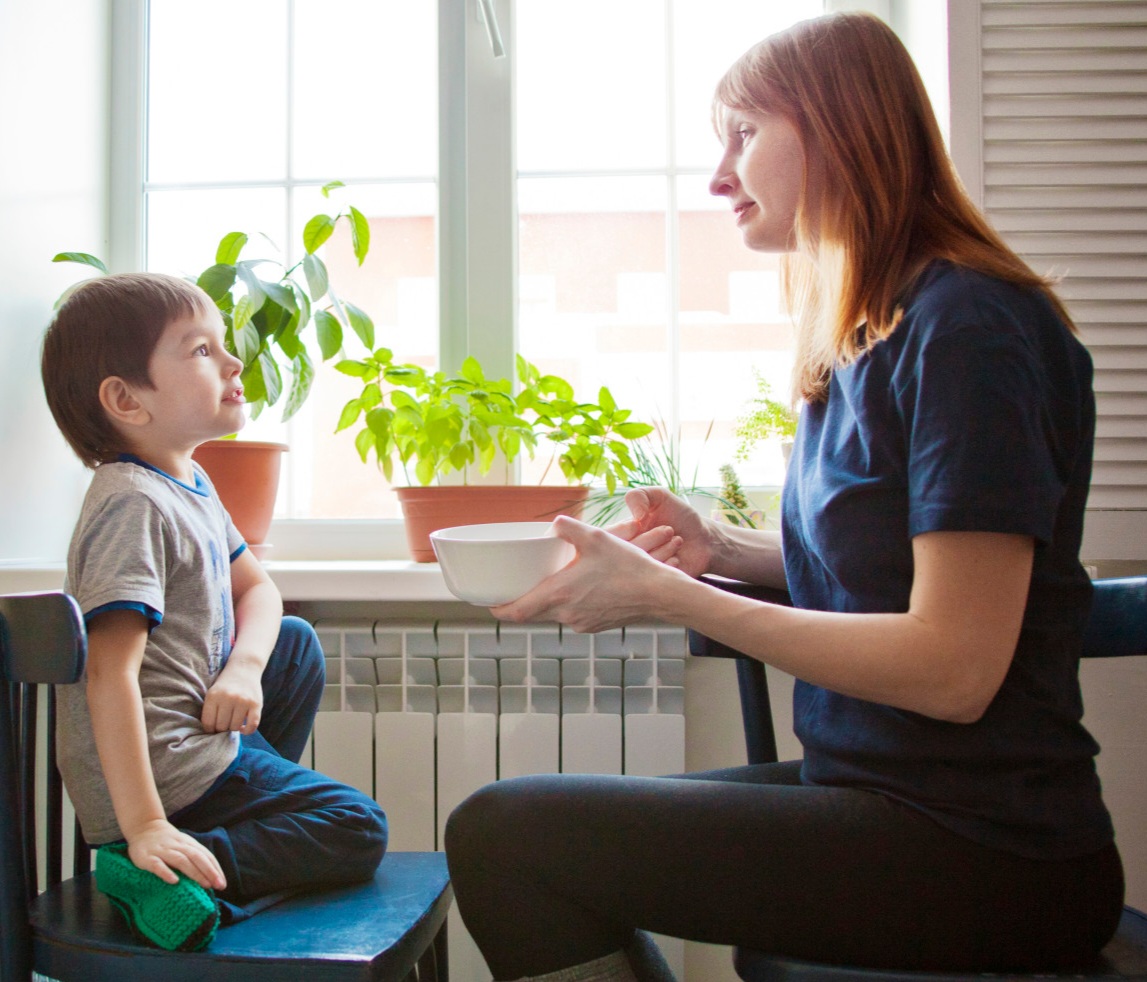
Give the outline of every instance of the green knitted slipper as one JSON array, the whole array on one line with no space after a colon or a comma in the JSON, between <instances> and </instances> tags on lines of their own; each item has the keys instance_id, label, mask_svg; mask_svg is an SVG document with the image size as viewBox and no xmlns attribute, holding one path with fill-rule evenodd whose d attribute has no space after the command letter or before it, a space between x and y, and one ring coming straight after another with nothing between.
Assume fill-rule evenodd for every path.
<instances>
[{"instance_id":1,"label":"green knitted slipper","mask_svg":"<svg viewBox=\"0 0 1147 982\"><path fill-rule=\"evenodd\" d=\"M202 949L214 938L219 922L218 905L213 892L180 873L178 884L169 884L154 874L136 867L128 857L126 844L114 844L98 848L96 862L96 885L124 916L137 938L168 950L195 951Z\"/></svg>"}]
</instances>

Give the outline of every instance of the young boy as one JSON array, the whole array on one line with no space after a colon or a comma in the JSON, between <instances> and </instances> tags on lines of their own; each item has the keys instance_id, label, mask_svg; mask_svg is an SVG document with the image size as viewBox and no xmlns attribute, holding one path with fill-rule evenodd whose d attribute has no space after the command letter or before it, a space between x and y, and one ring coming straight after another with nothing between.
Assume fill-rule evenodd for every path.
<instances>
[{"instance_id":1,"label":"young boy","mask_svg":"<svg viewBox=\"0 0 1147 982\"><path fill-rule=\"evenodd\" d=\"M165 948L193 950L209 942L219 921L242 919L286 891L370 878L386 850L386 817L369 797L299 765L324 684L323 654L310 624L283 614L278 590L243 542L191 452L202 442L238 431L244 423L241 363L225 350L222 317L203 290L173 276L137 274L101 277L81 285L61 306L43 341L42 375L50 410L69 444L94 474L69 550L66 585L83 610L89 636L86 679L59 689L58 762L85 836L98 850L96 879L138 934Z\"/></svg>"}]
</instances>

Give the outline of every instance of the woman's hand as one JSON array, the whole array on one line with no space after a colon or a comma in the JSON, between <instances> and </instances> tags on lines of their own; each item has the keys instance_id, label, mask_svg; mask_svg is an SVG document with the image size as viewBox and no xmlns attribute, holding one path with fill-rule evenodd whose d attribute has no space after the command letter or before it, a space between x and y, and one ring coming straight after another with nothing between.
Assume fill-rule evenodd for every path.
<instances>
[{"instance_id":1,"label":"woman's hand","mask_svg":"<svg viewBox=\"0 0 1147 982\"><path fill-rule=\"evenodd\" d=\"M608 530L598 529L567 517L558 517L553 524L554 532L575 547L578 556L563 569L549 577L526 595L510 603L491 608L491 613L500 620L519 622L558 621L581 633L598 632L659 615L659 584L667 577L679 577L683 575L675 566L680 543L672 528L660 525L641 531L635 523L621 523Z\"/></svg>"},{"instance_id":2,"label":"woman's hand","mask_svg":"<svg viewBox=\"0 0 1147 982\"><path fill-rule=\"evenodd\" d=\"M669 559L663 559L694 578L710 570L713 542L708 522L680 497L664 487L630 489L626 495L625 502L633 517L630 521L611 527L610 531L629 539L638 545L642 545L642 536L652 534L662 527L670 527L677 542ZM627 535L615 530L633 531ZM656 558L662 558L657 554L649 552Z\"/></svg>"}]
</instances>

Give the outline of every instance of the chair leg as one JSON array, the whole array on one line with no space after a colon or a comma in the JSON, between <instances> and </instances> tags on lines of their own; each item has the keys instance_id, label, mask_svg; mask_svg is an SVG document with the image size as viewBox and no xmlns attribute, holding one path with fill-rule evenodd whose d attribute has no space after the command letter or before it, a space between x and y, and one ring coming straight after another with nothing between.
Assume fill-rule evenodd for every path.
<instances>
[{"instance_id":1,"label":"chair leg","mask_svg":"<svg viewBox=\"0 0 1147 982\"><path fill-rule=\"evenodd\" d=\"M449 982L447 924L444 920L431 945L419 960L419 982Z\"/></svg>"}]
</instances>

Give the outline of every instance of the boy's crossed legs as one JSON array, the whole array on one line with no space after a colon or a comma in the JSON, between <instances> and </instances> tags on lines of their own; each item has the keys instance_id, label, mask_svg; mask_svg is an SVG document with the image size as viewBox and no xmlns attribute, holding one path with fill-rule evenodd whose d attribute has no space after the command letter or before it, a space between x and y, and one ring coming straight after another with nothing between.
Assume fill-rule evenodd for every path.
<instances>
[{"instance_id":1,"label":"boy's crossed legs","mask_svg":"<svg viewBox=\"0 0 1147 982\"><path fill-rule=\"evenodd\" d=\"M168 820L209 848L223 868L228 887L218 893L223 923L238 921L301 888L336 886L368 879L380 863L388 839L384 811L369 796L297 763L310 735L325 681L323 653L312 627L303 619L284 616L280 635L263 675L264 707L258 732L244 738L236 760L197 801L171 815Z\"/></svg>"}]
</instances>

